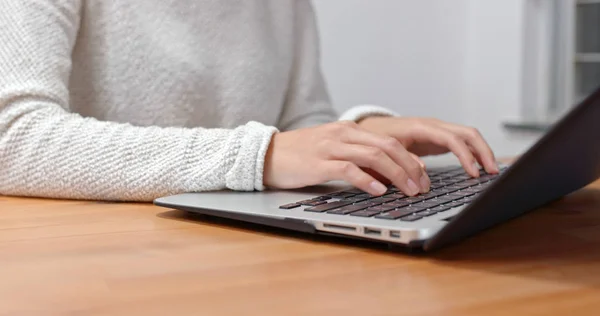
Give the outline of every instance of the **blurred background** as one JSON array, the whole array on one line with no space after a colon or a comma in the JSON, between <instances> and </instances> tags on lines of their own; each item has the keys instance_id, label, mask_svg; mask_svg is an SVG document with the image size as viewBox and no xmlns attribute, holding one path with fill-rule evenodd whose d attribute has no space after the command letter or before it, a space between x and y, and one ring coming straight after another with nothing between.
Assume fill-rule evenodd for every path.
<instances>
[{"instance_id":1,"label":"blurred background","mask_svg":"<svg viewBox=\"0 0 600 316\"><path fill-rule=\"evenodd\" d=\"M322 41L323 68L334 103L340 111L357 104L371 103L386 106L405 116L432 116L445 120L477 127L487 139L498 156L512 156L523 152L562 114L600 85L600 0L330 0L314 0Z\"/></svg>"}]
</instances>

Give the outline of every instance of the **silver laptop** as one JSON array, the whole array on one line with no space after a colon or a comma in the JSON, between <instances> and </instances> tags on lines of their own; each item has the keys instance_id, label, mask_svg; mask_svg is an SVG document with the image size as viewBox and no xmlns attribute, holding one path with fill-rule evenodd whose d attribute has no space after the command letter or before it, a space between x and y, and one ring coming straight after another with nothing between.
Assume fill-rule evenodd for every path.
<instances>
[{"instance_id":1,"label":"silver laptop","mask_svg":"<svg viewBox=\"0 0 600 316\"><path fill-rule=\"evenodd\" d=\"M504 222L557 199L589 184L600 177L600 88L561 119L533 146L510 166L502 165L500 174L494 175L484 173L478 178L471 178L458 166L427 169L433 185L431 192L408 198L391 185L384 196L374 197L343 183L333 183L296 190L253 192L240 192L226 191L178 194L157 199L153 202L159 206L305 232L371 240L425 250L432 250L457 242L478 232Z\"/></svg>"}]
</instances>

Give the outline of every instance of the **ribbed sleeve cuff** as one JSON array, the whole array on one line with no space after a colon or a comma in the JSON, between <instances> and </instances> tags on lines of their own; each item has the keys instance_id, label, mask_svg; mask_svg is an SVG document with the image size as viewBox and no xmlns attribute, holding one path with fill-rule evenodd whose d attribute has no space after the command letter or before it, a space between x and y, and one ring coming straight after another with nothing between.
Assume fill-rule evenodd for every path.
<instances>
[{"instance_id":1,"label":"ribbed sleeve cuff","mask_svg":"<svg viewBox=\"0 0 600 316\"><path fill-rule=\"evenodd\" d=\"M384 107L376 105L364 104L366 105L361 105L355 106L346 111L340 116L339 120L350 121L354 121L356 122L367 117L376 116L399 116L398 114Z\"/></svg>"},{"instance_id":2,"label":"ribbed sleeve cuff","mask_svg":"<svg viewBox=\"0 0 600 316\"><path fill-rule=\"evenodd\" d=\"M243 191L264 190L263 179L263 173L266 153L268 149L273 134L278 131L275 127L267 126L257 122L250 122L242 128L236 128L234 138L236 136L239 147L236 158L231 168L226 175L226 185L230 190Z\"/></svg>"}]
</instances>

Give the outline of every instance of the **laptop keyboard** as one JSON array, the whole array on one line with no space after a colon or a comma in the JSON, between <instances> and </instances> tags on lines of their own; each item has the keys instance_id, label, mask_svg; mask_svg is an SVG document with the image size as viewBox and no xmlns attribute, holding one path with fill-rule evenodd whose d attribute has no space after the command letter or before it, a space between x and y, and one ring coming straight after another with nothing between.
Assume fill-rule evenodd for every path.
<instances>
[{"instance_id":1,"label":"laptop keyboard","mask_svg":"<svg viewBox=\"0 0 600 316\"><path fill-rule=\"evenodd\" d=\"M495 174L488 174L480 169L481 177L472 179L460 166L428 170L431 181L431 188L430 192L412 197L405 196L395 186L388 186L388 190L384 196L375 197L358 189L354 189L336 192L325 195L280 206L280 209L294 209L304 207L304 211L311 212L333 214L343 216L372 217L380 219L413 222L469 203L476 198L478 194L487 188L499 175ZM501 167L500 174L505 171L507 167Z\"/></svg>"}]
</instances>

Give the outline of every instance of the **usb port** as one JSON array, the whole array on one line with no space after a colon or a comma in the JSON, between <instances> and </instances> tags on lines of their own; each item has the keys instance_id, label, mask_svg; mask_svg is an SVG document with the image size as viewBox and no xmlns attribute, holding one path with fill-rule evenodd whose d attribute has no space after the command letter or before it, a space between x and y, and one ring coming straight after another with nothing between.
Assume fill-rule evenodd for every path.
<instances>
[{"instance_id":1,"label":"usb port","mask_svg":"<svg viewBox=\"0 0 600 316\"><path fill-rule=\"evenodd\" d=\"M400 232L398 231L389 231L389 236L393 238L400 238Z\"/></svg>"},{"instance_id":2,"label":"usb port","mask_svg":"<svg viewBox=\"0 0 600 316\"><path fill-rule=\"evenodd\" d=\"M381 234L381 230L368 228L364 228L364 234L367 235L376 236L380 236Z\"/></svg>"}]
</instances>

